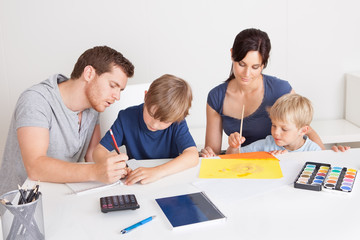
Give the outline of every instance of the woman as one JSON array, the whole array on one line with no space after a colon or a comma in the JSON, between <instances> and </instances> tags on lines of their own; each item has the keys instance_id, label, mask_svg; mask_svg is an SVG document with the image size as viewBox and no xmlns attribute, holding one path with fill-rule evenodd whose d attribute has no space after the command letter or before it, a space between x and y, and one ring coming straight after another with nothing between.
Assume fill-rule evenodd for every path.
<instances>
[{"instance_id":1,"label":"woman","mask_svg":"<svg viewBox=\"0 0 360 240\"><path fill-rule=\"evenodd\" d=\"M262 70L267 66L271 45L268 35L263 31L256 29L245 29L236 36L231 52L232 62L232 66L229 78L223 83L212 89L208 94L207 107L207 122L206 131L205 148L201 150L201 157L211 157L220 154L221 150L222 136L223 129L228 136L232 133L239 132L241 122L242 110L244 105L244 114L242 135L246 137L246 141L243 145L249 144L257 140L262 139L271 134L271 122L268 116L266 109L274 104L278 98L287 93L294 93L294 91L288 82L275 77L262 74ZM319 137L311 128L308 134L309 138L316 143L323 149L325 149Z\"/></svg>"}]
</instances>

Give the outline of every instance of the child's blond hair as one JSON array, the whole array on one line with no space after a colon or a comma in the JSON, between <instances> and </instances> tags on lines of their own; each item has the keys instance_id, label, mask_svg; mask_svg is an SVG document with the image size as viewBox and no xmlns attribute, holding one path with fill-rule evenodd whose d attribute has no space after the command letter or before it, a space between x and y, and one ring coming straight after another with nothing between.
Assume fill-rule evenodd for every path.
<instances>
[{"instance_id":1,"label":"child's blond hair","mask_svg":"<svg viewBox=\"0 0 360 240\"><path fill-rule=\"evenodd\" d=\"M285 122L291 122L295 124L298 129L305 126L309 126L312 120L313 116L313 108L311 103L309 99L298 94L285 94L277 100L274 104L269 110L269 116L271 120L277 120Z\"/></svg>"},{"instance_id":2,"label":"child's blond hair","mask_svg":"<svg viewBox=\"0 0 360 240\"><path fill-rule=\"evenodd\" d=\"M189 110L191 106L192 98L192 91L190 85L184 80L175 76L169 74L165 74L152 82L146 95L145 96L144 105L151 116L156 119L162 122L179 122L185 119L185 117L189 114Z\"/></svg>"}]
</instances>

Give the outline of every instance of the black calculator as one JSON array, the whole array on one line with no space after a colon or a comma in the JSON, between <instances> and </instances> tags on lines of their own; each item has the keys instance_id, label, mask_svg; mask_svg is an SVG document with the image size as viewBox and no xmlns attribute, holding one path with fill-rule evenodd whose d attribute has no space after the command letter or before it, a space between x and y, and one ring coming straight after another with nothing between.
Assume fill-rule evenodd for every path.
<instances>
[{"instance_id":1,"label":"black calculator","mask_svg":"<svg viewBox=\"0 0 360 240\"><path fill-rule=\"evenodd\" d=\"M126 210L130 209L134 210L140 207L138 203L134 194L129 194L125 195L118 195L102 197L100 199L100 207L102 212L105 213L113 211Z\"/></svg>"}]
</instances>

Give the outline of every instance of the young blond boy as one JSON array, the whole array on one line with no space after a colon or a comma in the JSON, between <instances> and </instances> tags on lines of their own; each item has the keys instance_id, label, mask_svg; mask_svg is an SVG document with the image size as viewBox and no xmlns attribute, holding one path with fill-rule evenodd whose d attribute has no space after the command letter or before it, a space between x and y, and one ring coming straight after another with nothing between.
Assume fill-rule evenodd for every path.
<instances>
[{"instance_id":1,"label":"young blond boy","mask_svg":"<svg viewBox=\"0 0 360 240\"><path fill-rule=\"evenodd\" d=\"M196 166L199 160L196 145L189 131L185 118L188 115L192 100L192 92L188 83L182 79L168 74L162 76L154 81L150 86L148 91L145 95L144 103L137 106L130 107L119 112L118 117L113 124L111 128L116 141L119 146L125 145L127 154L129 158L142 159L174 158L172 160L162 165L150 168L140 167L128 173L125 184L129 185L139 182L143 184L149 183L171 174ZM101 161L104 159L110 158L115 155L110 151L114 150L112 137L108 131L102 139L96 148L93 156L95 161Z\"/></svg>"},{"instance_id":2,"label":"young blond boy","mask_svg":"<svg viewBox=\"0 0 360 240\"><path fill-rule=\"evenodd\" d=\"M298 94L285 94L277 100L269 110L269 116L272 122L271 134L264 139L255 142L241 148L241 152L246 152L267 151L275 154L287 152L308 151L318 151L322 149L316 143L312 141L306 136L313 116L313 109L310 101L305 97L301 96ZM239 153L239 148L240 138L239 133L234 133L229 136L229 147L226 153ZM246 140L242 136L241 143Z\"/></svg>"}]
</instances>

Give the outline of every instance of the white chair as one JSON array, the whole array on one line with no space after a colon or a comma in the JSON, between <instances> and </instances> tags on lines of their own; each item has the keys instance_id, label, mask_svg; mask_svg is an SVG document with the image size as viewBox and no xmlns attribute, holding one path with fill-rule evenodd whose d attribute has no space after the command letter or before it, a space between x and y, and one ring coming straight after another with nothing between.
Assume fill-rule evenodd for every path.
<instances>
[{"instance_id":1,"label":"white chair","mask_svg":"<svg viewBox=\"0 0 360 240\"><path fill-rule=\"evenodd\" d=\"M128 84L125 89L125 90L121 92L120 96L120 100L116 102L109 107L102 113L100 115L100 124L101 136L104 136L111 126L117 117L120 110L125 109L131 106L138 105L144 102L145 91L148 90L151 83L144 83L140 84Z\"/></svg>"}]
</instances>

